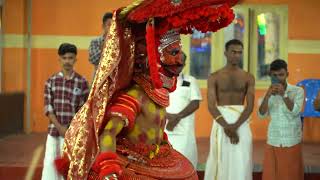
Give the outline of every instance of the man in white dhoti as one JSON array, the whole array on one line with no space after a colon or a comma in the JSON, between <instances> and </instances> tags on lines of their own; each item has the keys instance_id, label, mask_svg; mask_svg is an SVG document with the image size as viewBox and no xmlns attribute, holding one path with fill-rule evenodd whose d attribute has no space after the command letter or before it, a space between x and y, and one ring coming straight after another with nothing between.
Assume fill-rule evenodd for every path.
<instances>
[{"instance_id":1,"label":"man in white dhoti","mask_svg":"<svg viewBox=\"0 0 320 180\"><path fill-rule=\"evenodd\" d=\"M210 75L208 79L208 108L215 121L212 128L210 140L210 150L206 165L205 176L205 180L252 180L252 137L248 119L253 110L255 89L254 91L255 80L252 75L242 70L239 66L242 57L243 45L241 41L235 39L227 42L225 46L225 54L227 61L227 65L223 68ZM246 100L246 106L243 105Z\"/></svg>"},{"instance_id":2,"label":"man in white dhoti","mask_svg":"<svg viewBox=\"0 0 320 180\"><path fill-rule=\"evenodd\" d=\"M165 130L168 136L169 141L175 149L189 159L189 160L193 165L196 169L198 159L197 148L195 134L194 120L195 112L199 107L199 103L202 98L195 78L191 76L185 75L181 73L177 80L177 87L175 91L170 94L170 104L167 108L167 114L168 122ZM186 57L183 53L183 61L185 64Z\"/></svg>"}]
</instances>

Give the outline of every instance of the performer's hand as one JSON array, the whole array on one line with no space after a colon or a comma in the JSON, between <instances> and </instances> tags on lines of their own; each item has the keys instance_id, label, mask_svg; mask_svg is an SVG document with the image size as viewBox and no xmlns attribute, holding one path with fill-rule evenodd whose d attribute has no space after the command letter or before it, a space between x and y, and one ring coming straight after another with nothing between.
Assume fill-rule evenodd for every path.
<instances>
[{"instance_id":1,"label":"performer's hand","mask_svg":"<svg viewBox=\"0 0 320 180\"><path fill-rule=\"evenodd\" d=\"M95 173L99 174L100 179L115 179L122 174L122 169L117 160L117 154L116 154L112 152L105 152L98 155L92 167L92 169Z\"/></svg>"}]
</instances>

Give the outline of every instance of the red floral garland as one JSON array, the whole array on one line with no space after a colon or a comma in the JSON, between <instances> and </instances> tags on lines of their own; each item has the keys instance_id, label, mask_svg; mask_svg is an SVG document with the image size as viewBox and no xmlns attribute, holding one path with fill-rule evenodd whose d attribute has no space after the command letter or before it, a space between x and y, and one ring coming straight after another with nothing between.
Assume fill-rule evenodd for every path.
<instances>
[{"instance_id":1,"label":"red floral garland","mask_svg":"<svg viewBox=\"0 0 320 180\"><path fill-rule=\"evenodd\" d=\"M131 21L139 23L147 21L149 18L154 17L164 18L175 14L179 14L184 11L188 9L192 9L192 7L199 7L217 5L224 3L229 5L231 6L235 5L238 1L239 0L183 0L179 5L175 5L170 2L172 0L147 0L142 3L136 8L129 13L128 18ZM191 11L195 13L195 14L199 12L192 10Z\"/></svg>"},{"instance_id":2,"label":"red floral garland","mask_svg":"<svg viewBox=\"0 0 320 180\"><path fill-rule=\"evenodd\" d=\"M185 34L192 34L193 28L204 33L209 31L214 32L230 24L234 18L234 14L232 9L230 8L228 4L226 4L216 7L210 7L206 6L189 9L180 13L175 14L164 19L159 25L159 29L158 31L159 35L165 34L168 30L175 29L180 29L180 33Z\"/></svg>"},{"instance_id":3,"label":"red floral garland","mask_svg":"<svg viewBox=\"0 0 320 180\"><path fill-rule=\"evenodd\" d=\"M151 24L147 24L146 31L146 41L147 45L148 63L150 71L150 76L152 80L153 86L157 89L162 88L163 84L160 78L158 66L159 58L159 54L157 48L159 43L156 43L158 38L156 38L154 26L150 23Z\"/></svg>"}]
</instances>

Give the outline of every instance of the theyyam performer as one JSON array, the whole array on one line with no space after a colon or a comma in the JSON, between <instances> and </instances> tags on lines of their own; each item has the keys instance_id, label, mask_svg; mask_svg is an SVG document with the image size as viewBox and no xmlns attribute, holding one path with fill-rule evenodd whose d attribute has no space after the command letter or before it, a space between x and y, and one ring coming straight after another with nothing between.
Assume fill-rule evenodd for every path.
<instances>
[{"instance_id":1,"label":"theyyam performer","mask_svg":"<svg viewBox=\"0 0 320 180\"><path fill-rule=\"evenodd\" d=\"M169 105L169 92L175 90L176 80L182 66L180 34L191 34L194 29L203 32L214 32L230 24L234 18L234 14L231 8L237 0L138 0L124 8L120 8L114 12L110 28L93 84L88 100L75 116L65 136L64 156L56 160L56 168L68 179L182 179L198 179L196 171L186 158L171 147L164 133L166 114L165 108Z\"/></svg>"}]
</instances>

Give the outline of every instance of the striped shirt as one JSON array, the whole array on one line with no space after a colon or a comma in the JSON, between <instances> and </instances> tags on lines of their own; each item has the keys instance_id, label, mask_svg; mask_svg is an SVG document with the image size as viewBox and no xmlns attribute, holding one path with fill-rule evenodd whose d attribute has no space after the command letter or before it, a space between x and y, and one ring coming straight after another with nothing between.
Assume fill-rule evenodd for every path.
<instances>
[{"instance_id":1,"label":"striped shirt","mask_svg":"<svg viewBox=\"0 0 320 180\"><path fill-rule=\"evenodd\" d=\"M53 113L56 117L59 123L67 128L69 126L73 117L76 113L81 107L87 99L89 93L88 84L85 78L75 72L74 71L69 79L64 78L63 72L60 72L55 74L48 79L45 84L44 96L45 108L45 114L48 116L49 113ZM48 134L55 136L59 136L59 132L54 125L55 124L49 123L48 130Z\"/></svg>"}]
</instances>

